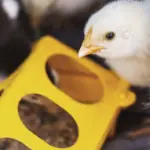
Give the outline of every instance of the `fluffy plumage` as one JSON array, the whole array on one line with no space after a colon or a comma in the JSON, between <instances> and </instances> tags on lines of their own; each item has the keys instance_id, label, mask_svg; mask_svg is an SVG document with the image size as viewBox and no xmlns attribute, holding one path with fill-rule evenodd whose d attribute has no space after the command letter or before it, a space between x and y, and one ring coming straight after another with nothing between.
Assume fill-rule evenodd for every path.
<instances>
[{"instance_id":1,"label":"fluffy plumage","mask_svg":"<svg viewBox=\"0 0 150 150\"><path fill-rule=\"evenodd\" d=\"M117 73L122 77L128 81L133 85L138 86L145 87L150 85L150 68L149 70L150 62L150 9L149 11L150 3L148 0L144 1L125 0L119 1L120 0L109 3L90 17L85 27L85 35L87 35L92 26L92 32L88 41L89 45L95 47L104 47L92 52L93 54L106 59L106 63ZM91 52L89 52L90 48L86 47L83 43L79 52L79 56L81 57L86 55L91 54ZM116 33L113 39L109 40L106 38L106 34L110 32Z\"/></svg>"}]
</instances>

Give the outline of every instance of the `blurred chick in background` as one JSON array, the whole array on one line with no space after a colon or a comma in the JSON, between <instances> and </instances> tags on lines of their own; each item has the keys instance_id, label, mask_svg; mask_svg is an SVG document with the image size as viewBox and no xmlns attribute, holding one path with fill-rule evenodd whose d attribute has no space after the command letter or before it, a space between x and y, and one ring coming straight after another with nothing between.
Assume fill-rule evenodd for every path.
<instances>
[{"instance_id":1,"label":"blurred chick in background","mask_svg":"<svg viewBox=\"0 0 150 150\"><path fill-rule=\"evenodd\" d=\"M27 15L25 12L21 2L18 0L1 0L0 3L0 80L2 80L15 70L18 66L28 55L32 46L32 42L34 41L34 31L31 26Z\"/></svg>"},{"instance_id":2,"label":"blurred chick in background","mask_svg":"<svg viewBox=\"0 0 150 150\"><path fill-rule=\"evenodd\" d=\"M42 20L47 14L54 13L54 12L62 15L63 16L71 16L85 9L88 9L91 5L97 1L98 0L22 0L24 5L26 9L26 10L31 18L33 25L33 26L38 27ZM102 1L104 0L100 0Z\"/></svg>"},{"instance_id":3,"label":"blurred chick in background","mask_svg":"<svg viewBox=\"0 0 150 150\"><path fill-rule=\"evenodd\" d=\"M34 27L37 27L39 24L41 19L45 14L46 12L47 14L47 9L49 8L53 5L54 1L55 0L22 0L24 6L26 11L28 14L30 18L31 22Z\"/></svg>"},{"instance_id":4,"label":"blurred chick in background","mask_svg":"<svg viewBox=\"0 0 150 150\"><path fill-rule=\"evenodd\" d=\"M24 8L24 5L21 0L1 0L0 3L0 80L4 80L10 74L23 62L25 58L29 55L32 48L32 44L35 42L36 38L35 30L29 18L28 13ZM53 83L57 84L55 83L58 81L55 77L57 76L55 72L49 68L49 70L47 69L48 74Z\"/></svg>"},{"instance_id":5,"label":"blurred chick in background","mask_svg":"<svg viewBox=\"0 0 150 150\"><path fill-rule=\"evenodd\" d=\"M149 70L150 62L150 13L149 9L150 5L150 1L146 0L147 1L121 0L123 1L118 1L112 2L105 6L90 17L85 27L85 39L81 48L79 52L79 58L90 54L94 54L98 56L106 59L106 62L115 72L135 86L146 87L150 87L150 68Z\"/></svg>"}]
</instances>

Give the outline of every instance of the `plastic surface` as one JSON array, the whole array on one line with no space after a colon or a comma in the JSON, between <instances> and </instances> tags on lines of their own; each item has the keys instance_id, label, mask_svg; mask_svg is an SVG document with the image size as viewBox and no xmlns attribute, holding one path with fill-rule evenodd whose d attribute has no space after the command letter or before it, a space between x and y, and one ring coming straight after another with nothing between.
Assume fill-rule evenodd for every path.
<instances>
[{"instance_id":1,"label":"plastic surface","mask_svg":"<svg viewBox=\"0 0 150 150\"><path fill-rule=\"evenodd\" d=\"M19 69L0 85L0 89L4 89L4 91L0 98L0 138L10 138L15 139L23 143L28 147L33 150L57 150L62 149L50 146L42 140L27 129L20 119L18 112L18 105L22 97L28 94L34 94L32 93L40 94L49 98L55 103L64 109L73 117L76 122L78 126L78 130L79 134L77 141L74 145L68 148L62 148L65 150L99 150L106 138L109 134L113 127L117 116L121 108L125 108L134 103L135 99L135 95L128 90L129 85L126 81L122 80L117 77L111 72L103 68L91 61L85 58L79 59L75 51L54 39L50 37L44 37L35 45L31 55L27 59L20 67ZM52 56L50 63L57 70L60 75L60 86L62 90L58 89L52 84L48 78L45 70L45 66L48 58ZM94 104L84 104L87 98L87 94L90 99L87 101L92 101L92 97L96 99L100 97ZM87 91L84 92L82 87L87 84L88 82ZM88 90L95 92L95 94L88 95ZM85 70L83 69L79 67L81 65L86 68ZM91 86L95 81L95 86ZM82 84L76 84L82 81ZM79 62L77 66L75 62ZM87 75L83 77L83 73ZM75 101L72 97L76 97ZM71 92L73 88L74 92ZM86 69L90 72L89 74ZM64 94L67 92L68 94Z\"/></svg>"}]
</instances>

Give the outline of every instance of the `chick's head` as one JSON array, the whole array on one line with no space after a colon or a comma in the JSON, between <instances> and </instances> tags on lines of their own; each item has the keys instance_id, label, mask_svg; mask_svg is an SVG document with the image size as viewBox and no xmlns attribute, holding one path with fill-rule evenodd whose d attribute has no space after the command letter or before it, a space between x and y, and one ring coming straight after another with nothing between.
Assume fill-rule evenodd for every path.
<instances>
[{"instance_id":1,"label":"chick's head","mask_svg":"<svg viewBox=\"0 0 150 150\"><path fill-rule=\"evenodd\" d=\"M117 58L127 57L139 55L140 56L144 54L143 52L147 49L149 37L149 20L147 15L142 7L142 2L130 1L118 1L110 3L105 6L100 10L91 16L88 21L86 25L84 30L85 36L85 38L79 51L78 55L81 57L91 54L93 54L106 58L112 58L110 59Z\"/></svg>"}]
</instances>

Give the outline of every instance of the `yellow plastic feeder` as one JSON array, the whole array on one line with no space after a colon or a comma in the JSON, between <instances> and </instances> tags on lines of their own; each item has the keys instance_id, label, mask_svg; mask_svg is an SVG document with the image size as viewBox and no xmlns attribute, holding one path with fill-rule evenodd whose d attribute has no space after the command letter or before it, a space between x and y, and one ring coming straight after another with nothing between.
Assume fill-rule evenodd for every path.
<instances>
[{"instance_id":1,"label":"yellow plastic feeder","mask_svg":"<svg viewBox=\"0 0 150 150\"><path fill-rule=\"evenodd\" d=\"M76 142L73 146L66 148L62 148L65 150L99 150L115 125L116 119L121 109L126 108L135 102L135 95L129 91L129 84L125 81L119 78L113 73L107 70L88 59L85 58L79 59L75 51L51 37L43 37L34 47L32 53L18 69L15 73L13 73L10 77L0 84L0 88L3 92L0 98L0 118L1 122L0 127L0 138L11 138L19 141L28 147L33 150L57 150L61 149L49 145L27 129L21 120L18 111L18 106L22 97L29 94L39 94L48 98L65 110L74 118L78 127L78 138ZM45 68L47 62L60 74L60 88L55 87L48 78Z\"/></svg>"}]
</instances>

